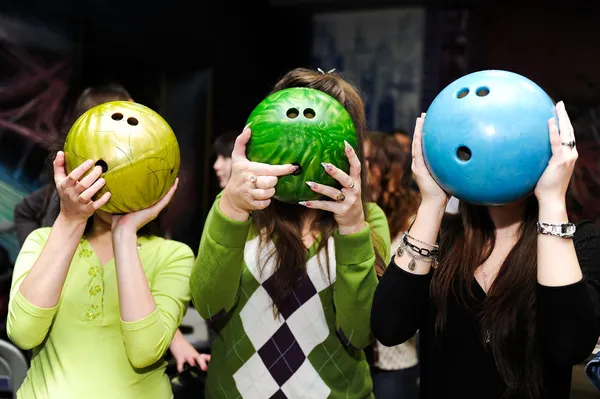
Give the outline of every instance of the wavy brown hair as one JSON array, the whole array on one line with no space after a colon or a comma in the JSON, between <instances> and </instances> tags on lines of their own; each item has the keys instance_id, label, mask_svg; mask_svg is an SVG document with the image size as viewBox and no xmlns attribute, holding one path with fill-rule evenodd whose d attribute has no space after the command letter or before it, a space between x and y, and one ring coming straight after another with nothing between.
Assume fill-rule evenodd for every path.
<instances>
[{"instance_id":1,"label":"wavy brown hair","mask_svg":"<svg viewBox=\"0 0 600 399\"><path fill-rule=\"evenodd\" d=\"M263 210L252 212L256 230L260 233L261 249L268 239L273 242L275 249L269 256L274 257L276 271L273 277L276 291L273 297L275 315L289 298L299 280L306 277L306 258L307 250L302 239L302 223L308 210L300 206L273 201L270 206ZM308 69L298 68L287 73L275 86L272 92L294 87L306 87L319 90L335 98L344 106L351 116L357 131L357 154L360 161L364 166L363 139L366 124L363 103L358 91L338 74L323 74ZM327 242L337 227L332 213L318 210L318 216L314 219L311 229L322 232L317 251L327 250ZM372 238L375 249L376 258L374 266L379 276L386 270L381 246L382 239L372 232ZM361 192L365 215L367 218L367 211L365 167L361 171ZM328 271L330 267L324 267Z\"/></svg>"},{"instance_id":2,"label":"wavy brown hair","mask_svg":"<svg viewBox=\"0 0 600 399\"><path fill-rule=\"evenodd\" d=\"M505 383L507 395L517 394L529 398L543 397L542 362L536 340L537 237L536 224L538 213L538 202L534 195L526 199L523 218L516 243L501 266L482 306L477 308L481 329L481 340L492 354L497 368ZM465 306L470 307L474 302L473 282L475 269L488 259L495 245L495 227L486 207L468 204L461 201L458 215L448 215L444 221L440 241L440 265L434 272L431 285L431 294L436 306L436 333L440 333L444 328L449 299L456 298ZM483 331L488 331L490 343L486 345Z\"/></svg>"},{"instance_id":3,"label":"wavy brown hair","mask_svg":"<svg viewBox=\"0 0 600 399\"><path fill-rule=\"evenodd\" d=\"M411 169L411 156L394 136L378 132L368 132L365 137L365 148L370 196L370 200L377 203L385 213L389 222L390 234L393 239L409 228L412 218L416 213L421 201L420 193L413 189L413 175Z\"/></svg>"}]
</instances>

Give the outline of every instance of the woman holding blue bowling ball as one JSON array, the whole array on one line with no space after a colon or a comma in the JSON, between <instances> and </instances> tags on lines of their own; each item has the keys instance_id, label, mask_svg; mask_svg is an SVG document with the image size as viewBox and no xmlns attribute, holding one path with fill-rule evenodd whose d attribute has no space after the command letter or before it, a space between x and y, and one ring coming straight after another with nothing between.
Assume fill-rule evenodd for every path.
<instances>
[{"instance_id":1,"label":"woman holding blue bowling ball","mask_svg":"<svg viewBox=\"0 0 600 399\"><path fill-rule=\"evenodd\" d=\"M419 329L421 340L421 398L526 398L569 399L572 366L581 362L590 354L600 334L600 232L596 225L587 221L576 225L568 223L565 200L566 193L577 157L573 130L563 102L556 104L557 119L549 119L548 124L552 154L547 166L537 183L533 195L509 204L494 206L475 205L461 201L458 215L444 214L449 196L432 177L425 163L422 147L422 130L425 114L417 119L413 142L413 170L423 198L415 221L403 237L397 252L376 290L371 317L372 329L378 340L389 347L409 340Z\"/></svg>"}]
</instances>

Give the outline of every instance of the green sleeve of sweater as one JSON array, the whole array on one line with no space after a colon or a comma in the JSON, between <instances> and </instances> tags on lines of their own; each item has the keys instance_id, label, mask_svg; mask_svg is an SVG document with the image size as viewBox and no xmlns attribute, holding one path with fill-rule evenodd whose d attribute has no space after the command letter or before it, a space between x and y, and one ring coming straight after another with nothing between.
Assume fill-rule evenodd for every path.
<instances>
[{"instance_id":1,"label":"green sleeve of sweater","mask_svg":"<svg viewBox=\"0 0 600 399\"><path fill-rule=\"evenodd\" d=\"M21 349L28 350L41 345L51 328L58 306L50 308L39 308L32 304L20 293L19 288L41 253L44 247L50 232L50 228L41 228L33 231L26 239L17 258L13 273L7 321L7 333L10 339Z\"/></svg>"},{"instance_id":2,"label":"green sleeve of sweater","mask_svg":"<svg viewBox=\"0 0 600 399\"><path fill-rule=\"evenodd\" d=\"M367 204L367 226L362 231L348 235L340 235L339 232L334 233L336 262L336 280L334 284L334 301L336 312L336 326L339 335L353 347L359 349L365 348L374 340L370 328L370 317L372 302L378 279L375 269L375 249L387 266L389 261L391 241L387 219L382 210L376 204Z\"/></svg>"},{"instance_id":3,"label":"green sleeve of sweater","mask_svg":"<svg viewBox=\"0 0 600 399\"><path fill-rule=\"evenodd\" d=\"M192 302L197 310L204 319L210 320L232 309L237 301L240 282L244 261L244 249L251 224L250 220L241 222L230 219L222 213L219 207L220 194L213 205L206 220L199 248L197 259L193 269L190 283L191 287Z\"/></svg>"}]
</instances>

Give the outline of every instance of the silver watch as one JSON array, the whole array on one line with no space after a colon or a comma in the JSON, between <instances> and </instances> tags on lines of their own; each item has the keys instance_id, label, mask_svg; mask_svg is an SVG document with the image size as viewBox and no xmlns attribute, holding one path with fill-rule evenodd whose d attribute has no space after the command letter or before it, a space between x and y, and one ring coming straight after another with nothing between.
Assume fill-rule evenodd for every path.
<instances>
[{"instance_id":1,"label":"silver watch","mask_svg":"<svg viewBox=\"0 0 600 399\"><path fill-rule=\"evenodd\" d=\"M556 224L537 222L537 232L541 234L555 236L563 238L572 238L576 230L576 226L572 223Z\"/></svg>"}]
</instances>

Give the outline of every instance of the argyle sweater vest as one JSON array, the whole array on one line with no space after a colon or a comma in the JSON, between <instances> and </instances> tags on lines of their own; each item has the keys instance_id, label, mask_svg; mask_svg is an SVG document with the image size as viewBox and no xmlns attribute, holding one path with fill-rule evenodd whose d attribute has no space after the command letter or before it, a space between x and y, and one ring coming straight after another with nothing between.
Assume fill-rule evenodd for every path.
<instances>
[{"instance_id":1,"label":"argyle sweater vest","mask_svg":"<svg viewBox=\"0 0 600 399\"><path fill-rule=\"evenodd\" d=\"M306 276L300 278L291 296L275 316L271 294L274 289L273 278L275 263L272 257L273 243L268 241L259 247L259 237L252 233L251 220L240 222L229 219L219 210L218 197L207 218L191 283L193 302L200 314L219 332L213 344L206 386L206 397L227 399L244 398L369 398L373 397L369 369L362 349L370 344L373 339L370 329L370 311L374 291L378 281L374 268L375 256L371 234L373 229L379 238L382 254L389 254L390 239L387 221L381 209L372 203L368 205L367 225L363 231L345 236L334 233L323 250L316 254L319 240L307 251Z\"/></svg>"}]
</instances>

